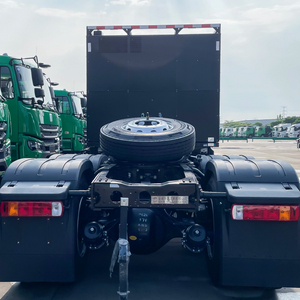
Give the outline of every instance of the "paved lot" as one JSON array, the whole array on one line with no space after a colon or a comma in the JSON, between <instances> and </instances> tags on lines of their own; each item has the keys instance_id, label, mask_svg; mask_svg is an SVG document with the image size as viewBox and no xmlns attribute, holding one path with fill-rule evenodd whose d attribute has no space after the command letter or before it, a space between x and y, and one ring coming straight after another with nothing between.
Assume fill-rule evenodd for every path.
<instances>
[{"instance_id":1,"label":"paved lot","mask_svg":"<svg viewBox=\"0 0 300 300\"><path fill-rule=\"evenodd\" d=\"M204 252L198 255L189 252L180 246L180 238L171 242L154 254L144 256L132 255L130 263L130 300L150 300L171 299L200 300L243 299L300 300L300 289L281 289L271 292L254 289L217 289L211 283L207 273ZM112 251L112 245L95 252L90 252L87 258L86 268L78 282L70 284L25 284L15 283L12 287L10 283L0 283L0 297L4 300L29 300L33 299L46 300L77 300L81 299L88 300L109 300L118 299L116 292L118 288L118 281L117 266L112 279L109 278L108 270ZM282 141L274 143L270 140L252 142L239 141L221 142L220 148L215 150L215 154L231 155L236 154L252 155L257 159L278 159L287 161L292 164L300 176L300 153L294 141Z\"/></svg>"},{"instance_id":2,"label":"paved lot","mask_svg":"<svg viewBox=\"0 0 300 300\"><path fill-rule=\"evenodd\" d=\"M296 141L291 141L285 140L273 142L273 140L253 140L253 143L249 138L248 143L245 141L228 141L220 142L220 147L215 149L215 154L226 155L251 155L257 159L272 159L283 160L289 162L298 172L300 175L300 150L296 146Z\"/></svg>"}]
</instances>

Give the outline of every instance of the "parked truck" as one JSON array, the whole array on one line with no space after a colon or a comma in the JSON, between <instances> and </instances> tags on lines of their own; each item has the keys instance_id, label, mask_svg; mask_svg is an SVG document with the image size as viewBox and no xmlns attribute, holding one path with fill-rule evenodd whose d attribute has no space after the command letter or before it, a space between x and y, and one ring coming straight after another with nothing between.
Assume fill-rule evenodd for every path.
<instances>
[{"instance_id":1,"label":"parked truck","mask_svg":"<svg viewBox=\"0 0 300 300\"><path fill-rule=\"evenodd\" d=\"M233 128L233 137L236 137L234 138L238 137L238 132L239 128L238 127L234 127L236 128Z\"/></svg>"},{"instance_id":2,"label":"parked truck","mask_svg":"<svg viewBox=\"0 0 300 300\"><path fill-rule=\"evenodd\" d=\"M86 99L83 94L83 92L71 92L64 90L55 90L55 95L60 103L61 111L60 115L62 120L62 151L66 153L78 153L83 152L86 147L87 143L87 126L86 117L83 110L86 106Z\"/></svg>"},{"instance_id":3,"label":"parked truck","mask_svg":"<svg viewBox=\"0 0 300 300\"><path fill-rule=\"evenodd\" d=\"M209 274L216 285L228 286L277 288L279 287L300 287L300 231L299 212L300 196L298 176L293 168L285 161L263 160L244 155L225 156L213 154L212 148L219 145L220 51L220 24L205 24L200 25L134 26L87 26L87 50L88 140L89 154L56 154L47 159L23 159L13 162L4 174L0 191L0 231L0 281L43 282L74 282L77 267L86 251L100 251L111 240L115 242L110 271L114 272L114 263L119 262L119 299L128 299L128 265L130 259L135 259L135 254L148 254L156 251L173 238L181 238L183 247L195 254L195 262L199 259L196 254L205 250ZM166 28L175 33L166 35L131 35L132 30ZM104 30L126 31L127 35L101 35ZM190 34L195 28L211 30L202 34Z\"/></svg>"},{"instance_id":4,"label":"parked truck","mask_svg":"<svg viewBox=\"0 0 300 300\"><path fill-rule=\"evenodd\" d=\"M6 98L12 121L11 148L11 156L13 161L19 158L37 158L48 157L53 154L59 152L59 141L58 134L59 126L58 113L52 108L53 102L47 91L42 89L44 84L43 73L40 67L45 65L38 62L37 57L33 57L30 61L25 59L18 59L3 54L0 58L0 78L2 94Z\"/></svg>"},{"instance_id":5,"label":"parked truck","mask_svg":"<svg viewBox=\"0 0 300 300\"><path fill-rule=\"evenodd\" d=\"M238 129L237 137L243 137L243 133L246 129L246 127L244 126L240 127Z\"/></svg>"},{"instance_id":6,"label":"parked truck","mask_svg":"<svg viewBox=\"0 0 300 300\"><path fill-rule=\"evenodd\" d=\"M290 126L290 131L289 129L288 137L292 138L299 137L300 131L300 123L296 123L298 124L294 124Z\"/></svg>"},{"instance_id":7,"label":"parked truck","mask_svg":"<svg viewBox=\"0 0 300 300\"><path fill-rule=\"evenodd\" d=\"M289 126L290 128L291 124L292 123L288 123L284 124L279 124L273 127L272 136L275 137L282 138L286 137L286 133Z\"/></svg>"},{"instance_id":8,"label":"parked truck","mask_svg":"<svg viewBox=\"0 0 300 300\"><path fill-rule=\"evenodd\" d=\"M0 91L0 173L1 173L7 169L11 162L11 154L10 150L11 144L10 138L11 130L11 124L10 115L7 104L6 105L6 100L2 95L1 88Z\"/></svg>"},{"instance_id":9,"label":"parked truck","mask_svg":"<svg viewBox=\"0 0 300 300\"><path fill-rule=\"evenodd\" d=\"M248 126L244 127L244 129L242 133L242 137L251 138L254 136L255 132L255 127L253 126Z\"/></svg>"},{"instance_id":10,"label":"parked truck","mask_svg":"<svg viewBox=\"0 0 300 300\"><path fill-rule=\"evenodd\" d=\"M259 126L255 127L255 132L254 136L257 137L268 137L272 136L272 131L271 127L267 125L268 126Z\"/></svg>"},{"instance_id":11,"label":"parked truck","mask_svg":"<svg viewBox=\"0 0 300 300\"><path fill-rule=\"evenodd\" d=\"M228 128L225 128L224 135L224 137L233 137L234 128L230 127L226 127Z\"/></svg>"}]
</instances>

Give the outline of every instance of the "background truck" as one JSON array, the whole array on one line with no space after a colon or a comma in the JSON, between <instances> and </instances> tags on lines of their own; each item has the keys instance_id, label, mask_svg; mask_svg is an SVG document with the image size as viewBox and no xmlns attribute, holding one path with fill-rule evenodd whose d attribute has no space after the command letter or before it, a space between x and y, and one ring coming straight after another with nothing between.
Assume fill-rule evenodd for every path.
<instances>
[{"instance_id":1,"label":"background truck","mask_svg":"<svg viewBox=\"0 0 300 300\"><path fill-rule=\"evenodd\" d=\"M44 83L42 70L25 61L25 59L17 59L3 54L0 58L0 78L2 94L7 99L7 103L10 113L12 122L11 151L12 160L25 157L37 158L46 157L59 152L59 140L58 136L59 124L59 117L57 112L53 106L53 102L48 89L42 90ZM41 66L44 64L39 64L36 56L33 59L37 66Z\"/></svg>"},{"instance_id":2,"label":"background truck","mask_svg":"<svg viewBox=\"0 0 300 300\"><path fill-rule=\"evenodd\" d=\"M272 136L275 137L281 138L285 137L288 127L292 126L291 125L291 123L287 123L285 124L279 124L273 127Z\"/></svg>"},{"instance_id":3,"label":"background truck","mask_svg":"<svg viewBox=\"0 0 300 300\"><path fill-rule=\"evenodd\" d=\"M110 241L115 242L110 269L112 274L115 263L119 263L120 299L128 299L128 259L135 259L135 254L148 254L156 251L173 238L181 238L183 247L195 254L205 250L209 274L216 285L276 288L283 286L300 286L300 233L299 212L300 196L298 176L293 168L285 161L257 160L247 155L219 156L213 155L211 147L219 146L220 46L220 24L204 24L198 25L135 26L87 26L88 144L91 154L56 154L47 159L23 159L13 162L4 174L0 191L1 232L0 237L0 281L43 282L73 281L83 256L88 251L98 251ZM165 28L171 30L169 35L131 35L132 30ZM127 35L101 35L106 30L126 31ZM202 34L189 34L196 30L208 30Z\"/></svg>"},{"instance_id":4,"label":"background truck","mask_svg":"<svg viewBox=\"0 0 300 300\"><path fill-rule=\"evenodd\" d=\"M86 117L83 110L83 107L86 107L86 99L83 95L83 93L69 92L65 90L55 90L55 95L58 100L60 104L61 109L60 114L62 121L62 151L66 153L78 153L83 152L86 147L87 143L86 134L87 136L87 126Z\"/></svg>"},{"instance_id":5,"label":"background truck","mask_svg":"<svg viewBox=\"0 0 300 300\"><path fill-rule=\"evenodd\" d=\"M291 125L288 135L288 137L292 138L297 137L299 137L300 129L300 123L295 124Z\"/></svg>"},{"instance_id":6,"label":"background truck","mask_svg":"<svg viewBox=\"0 0 300 300\"><path fill-rule=\"evenodd\" d=\"M233 136L234 128L230 127L226 127L228 128L225 128L224 137L232 137Z\"/></svg>"},{"instance_id":7,"label":"background truck","mask_svg":"<svg viewBox=\"0 0 300 300\"><path fill-rule=\"evenodd\" d=\"M270 126L258 126L256 127L255 128L255 132L254 136L257 137L268 137L272 136L272 130Z\"/></svg>"},{"instance_id":8,"label":"background truck","mask_svg":"<svg viewBox=\"0 0 300 300\"><path fill-rule=\"evenodd\" d=\"M242 126L243 127L239 127L238 130L237 137L243 137L243 133L245 129L246 131L246 127Z\"/></svg>"},{"instance_id":9,"label":"background truck","mask_svg":"<svg viewBox=\"0 0 300 300\"><path fill-rule=\"evenodd\" d=\"M254 136L255 132L255 127L251 126L248 126L244 127L244 129L242 133L242 137L252 138Z\"/></svg>"},{"instance_id":10,"label":"background truck","mask_svg":"<svg viewBox=\"0 0 300 300\"><path fill-rule=\"evenodd\" d=\"M6 105L6 100L2 95L1 89L0 91L0 173L6 170L7 168L11 162L10 148L11 144L10 140L11 128L11 124L10 115L7 104Z\"/></svg>"}]
</instances>

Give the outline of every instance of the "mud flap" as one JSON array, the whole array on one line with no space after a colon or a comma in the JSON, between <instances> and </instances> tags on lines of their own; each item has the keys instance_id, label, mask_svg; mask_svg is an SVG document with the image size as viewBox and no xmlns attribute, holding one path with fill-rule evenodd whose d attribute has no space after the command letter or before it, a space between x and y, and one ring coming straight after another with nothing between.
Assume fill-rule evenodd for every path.
<instances>
[{"instance_id":1,"label":"mud flap","mask_svg":"<svg viewBox=\"0 0 300 300\"><path fill-rule=\"evenodd\" d=\"M4 175L0 192L0 201L62 201L64 210L61 217L0 217L0 265L0 281L43 282L69 282L75 280L75 262L77 255L77 221L80 196L69 196L67 191L81 189L87 177L93 175L93 166L90 160L83 157L65 155L55 155L48 159L24 159L18 160L11 164Z\"/></svg>"},{"instance_id":2,"label":"mud flap","mask_svg":"<svg viewBox=\"0 0 300 300\"><path fill-rule=\"evenodd\" d=\"M290 205L300 205L299 181L296 172L288 163L281 161L264 161L248 159L244 160L236 159L214 159L207 162L206 173L214 183L215 191L227 193L227 198L211 199L214 217L214 246L218 248L214 252L217 256L213 265L217 268L213 271L218 273L217 277L220 285L237 286L275 287L294 287L299 286L300 278L300 225L299 221L284 222L280 221L245 221L232 220L231 209L233 204Z\"/></svg>"}]
</instances>

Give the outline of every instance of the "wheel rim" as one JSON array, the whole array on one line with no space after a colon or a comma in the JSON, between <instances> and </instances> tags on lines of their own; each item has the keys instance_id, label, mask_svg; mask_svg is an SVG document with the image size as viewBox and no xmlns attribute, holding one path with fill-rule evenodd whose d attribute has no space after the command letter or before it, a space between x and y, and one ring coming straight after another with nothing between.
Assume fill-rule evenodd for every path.
<instances>
[{"instance_id":1,"label":"wheel rim","mask_svg":"<svg viewBox=\"0 0 300 300\"><path fill-rule=\"evenodd\" d=\"M122 126L122 129L128 131L132 132L147 133L152 133L156 132L159 133L171 130L174 127L170 124L169 124L163 120L155 119L147 119L149 120L141 119L136 119L138 120L133 120Z\"/></svg>"}]
</instances>

